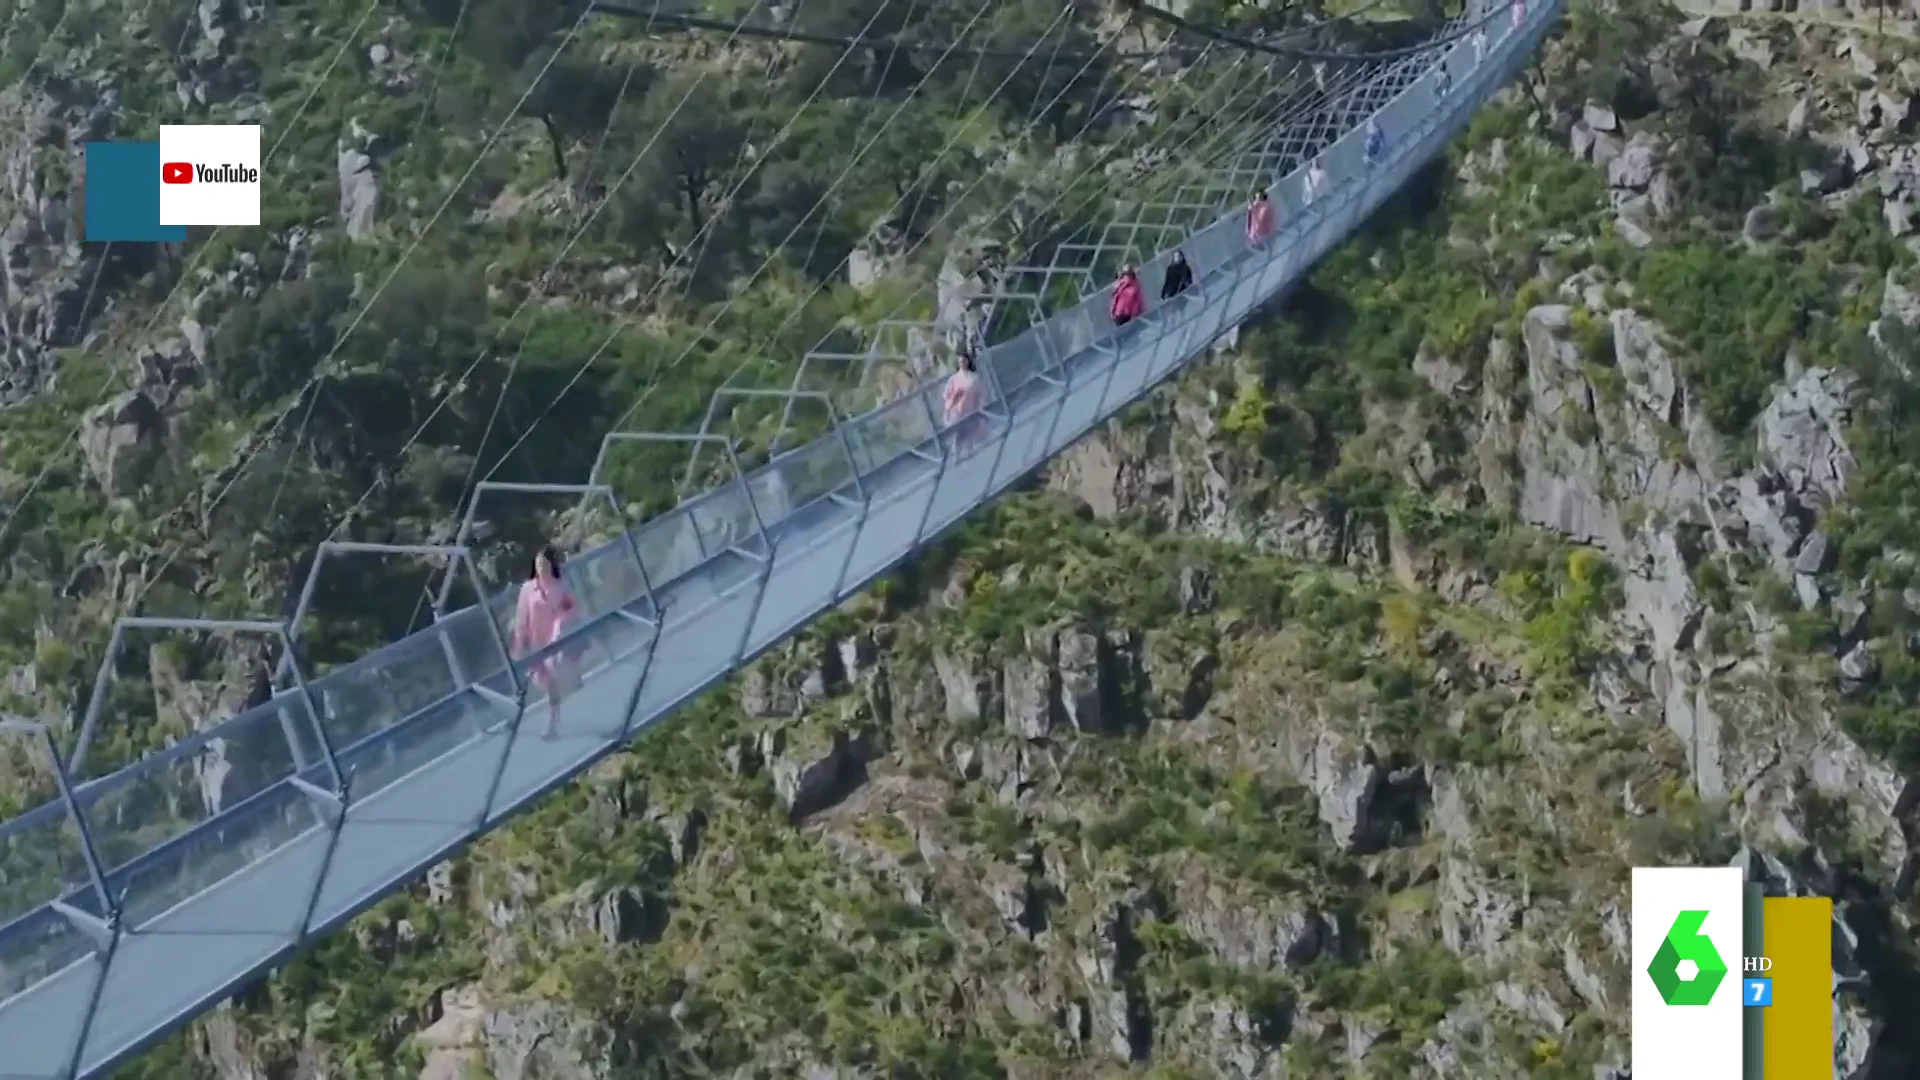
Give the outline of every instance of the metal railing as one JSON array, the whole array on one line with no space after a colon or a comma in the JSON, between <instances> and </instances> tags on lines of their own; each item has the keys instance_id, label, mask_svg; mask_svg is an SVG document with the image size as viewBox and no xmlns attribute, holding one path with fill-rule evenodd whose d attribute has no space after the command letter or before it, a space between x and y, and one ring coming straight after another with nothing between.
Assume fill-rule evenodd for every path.
<instances>
[{"instance_id":1,"label":"metal railing","mask_svg":"<svg viewBox=\"0 0 1920 1080\"><path fill-rule=\"evenodd\" d=\"M787 389L783 428L796 400L823 398L832 430L749 471L728 435L613 432L583 485L484 485L452 545L324 544L292 618L243 621L124 619L117 625L71 760L63 760L44 727L0 721L0 734L29 737L45 749L57 796L0 825L0 1078L98 1076L531 803L876 578L1158 384L1286 288L1418 170L1524 60L1558 15L1559 3L1537 2L1521 21L1490 21L1484 62L1470 38L1391 63L1335 106L1377 120L1387 139L1377 162L1364 161L1362 128L1265 141L1260 159L1280 171L1268 186L1281 214L1275 234L1249 245L1237 206L1179 242L1196 274L1192 288L1119 329L1107 318L1110 286L986 349L980 368L990 391L980 412L947 423L937 377L868 412L844 421L828 394ZM727 462L731 480L570 560L565 574L584 614L562 639L523 657L508 648L514 591L489 596L469 546L478 498L492 489L606 505L617 520L622 506L604 479L610 457L634 442L711 447ZM256 706L98 780L75 781L108 713L115 656L128 634L181 631L264 636L281 643L283 687ZM294 649L323 568L346 556L439 560L446 572L431 627L312 680L300 670ZM1313 200L1302 189L1307 162L1322 161L1329 183ZM1164 251L1139 270L1150 297L1169 254ZM451 611L453 587L463 581L482 602ZM1433 74L1438 61L1453 73L1444 94ZM553 691L567 692L558 725Z\"/></svg>"}]
</instances>

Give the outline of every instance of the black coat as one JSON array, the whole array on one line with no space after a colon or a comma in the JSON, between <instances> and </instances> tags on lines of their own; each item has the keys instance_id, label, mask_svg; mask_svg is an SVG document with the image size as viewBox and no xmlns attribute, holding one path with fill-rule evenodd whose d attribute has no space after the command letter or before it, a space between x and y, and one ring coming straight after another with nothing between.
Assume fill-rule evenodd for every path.
<instances>
[{"instance_id":1,"label":"black coat","mask_svg":"<svg viewBox=\"0 0 1920 1080\"><path fill-rule=\"evenodd\" d=\"M1190 264L1182 261L1170 264L1165 271L1160 296L1163 300L1170 299L1186 291L1192 285L1193 275Z\"/></svg>"}]
</instances>

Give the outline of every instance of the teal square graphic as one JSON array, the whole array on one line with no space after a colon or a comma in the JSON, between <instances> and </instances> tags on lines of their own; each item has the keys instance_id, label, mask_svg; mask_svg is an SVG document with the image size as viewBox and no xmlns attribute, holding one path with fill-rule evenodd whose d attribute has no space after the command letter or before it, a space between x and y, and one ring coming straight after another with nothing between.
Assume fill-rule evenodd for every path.
<instances>
[{"instance_id":1,"label":"teal square graphic","mask_svg":"<svg viewBox=\"0 0 1920 1080\"><path fill-rule=\"evenodd\" d=\"M92 142L85 144L85 195L84 234L86 242L186 242L187 227L160 225L160 201L161 165L158 141L143 142Z\"/></svg>"}]
</instances>

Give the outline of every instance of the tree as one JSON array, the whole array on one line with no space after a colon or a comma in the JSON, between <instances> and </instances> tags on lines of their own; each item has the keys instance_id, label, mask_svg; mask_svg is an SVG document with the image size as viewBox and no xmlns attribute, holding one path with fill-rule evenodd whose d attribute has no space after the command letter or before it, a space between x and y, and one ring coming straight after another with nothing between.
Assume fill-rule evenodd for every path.
<instances>
[{"instance_id":1,"label":"tree","mask_svg":"<svg viewBox=\"0 0 1920 1080\"><path fill-rule=\"evenodd\" d=\"M336 276L324 275L274 285L255 303L239 305L220 322L209 344L208 366L211 377L222 392L246 410L259 409L297 389L310 378L318 361L333 347L341 319L351 301L349 283Z\"/></svg>"},{"instance_id":2,"label":"tree","mask_svg":"<svg viewBox=\"0 0 1920 1080\"><path fill-rule=\"evenodd\" d=\"M732 183L731 170L742 158L748 132L748 111L709 82L685 74L659 80L634 104L631 96L608 139L604 155L609 163L638 160L638 166L608 208L613 239L630 246L676 251L700 232L707 220L714 194ZM745 152L764 151L764 147L751 147Z\"/></svg>"}]
</instances>

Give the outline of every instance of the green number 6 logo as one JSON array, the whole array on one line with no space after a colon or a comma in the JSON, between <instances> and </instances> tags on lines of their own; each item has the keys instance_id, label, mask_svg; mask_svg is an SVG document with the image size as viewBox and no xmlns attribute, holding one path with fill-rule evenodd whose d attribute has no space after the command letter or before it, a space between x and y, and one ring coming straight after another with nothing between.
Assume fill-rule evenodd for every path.
<instances>
[{"instance_id":1,"label":"green number 6 logo","mask_svg":"<svg viewBox=\"0 0 1920 1080\"><path fill-rule=\"evenodd\" d=\"M1709 1004L1728 970L1710 939L1700 932L1708 911L1681 911L1646 971L1665 1003L1672 1006L1703 1006ZM1683 963L1692 963L1693 974L1683 977L1681 969Z\"/></svg>"}]
</instances>

